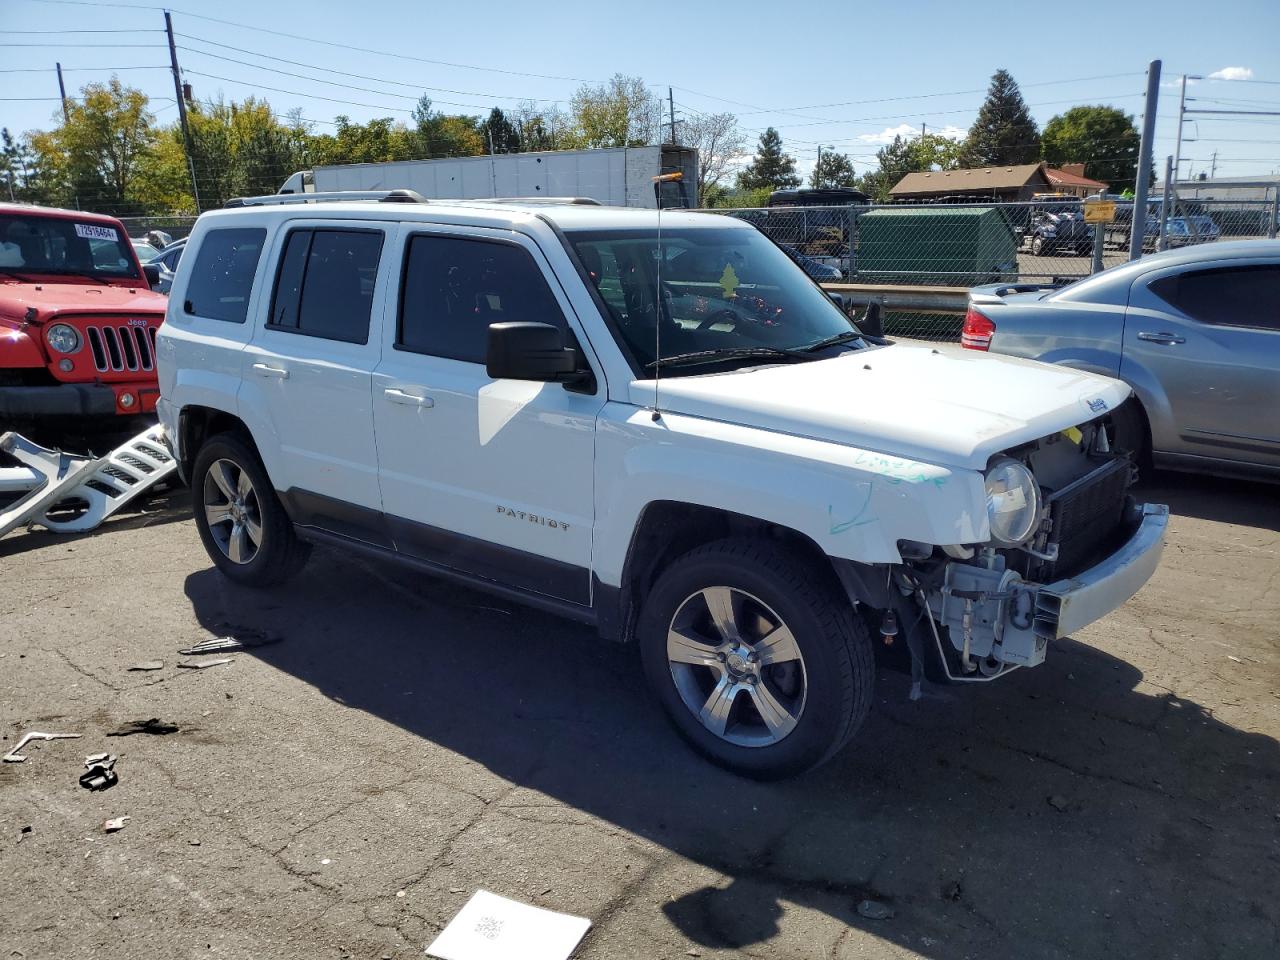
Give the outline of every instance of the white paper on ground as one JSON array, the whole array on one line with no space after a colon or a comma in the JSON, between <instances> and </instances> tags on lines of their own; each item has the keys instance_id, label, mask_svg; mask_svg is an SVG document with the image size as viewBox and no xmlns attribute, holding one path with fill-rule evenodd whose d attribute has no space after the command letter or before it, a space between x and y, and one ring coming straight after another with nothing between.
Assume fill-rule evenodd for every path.
<instances>
[{"instance_id":1,"label":"white paper on ground","mask_svg":"<svg viewBox=\"0 0 1280 960\"><path fill-rule=\"evenodd\" d=\"M479 889L427 949L427 953L445 960L567 960L591 925L589 920L531 906Z\"/></svg>"}]
</instances>

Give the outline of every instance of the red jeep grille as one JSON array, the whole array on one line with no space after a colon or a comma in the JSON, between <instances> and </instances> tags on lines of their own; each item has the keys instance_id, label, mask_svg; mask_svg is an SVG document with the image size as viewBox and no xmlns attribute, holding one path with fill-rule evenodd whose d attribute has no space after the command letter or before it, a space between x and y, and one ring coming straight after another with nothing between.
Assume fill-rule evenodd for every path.
<instances>
[{"instance_id":1,"label":"red jeep grille","mask_svg":"<svg viewBox=\"0 0 1280 960\"><path fill-rule=\"evenodd\" d=\"M154 348L156 328L124 325L99 326L89 325L87 329L87 338L96 368L99 372L150 371L154 368Z\"/></svg>"}]
</instances>

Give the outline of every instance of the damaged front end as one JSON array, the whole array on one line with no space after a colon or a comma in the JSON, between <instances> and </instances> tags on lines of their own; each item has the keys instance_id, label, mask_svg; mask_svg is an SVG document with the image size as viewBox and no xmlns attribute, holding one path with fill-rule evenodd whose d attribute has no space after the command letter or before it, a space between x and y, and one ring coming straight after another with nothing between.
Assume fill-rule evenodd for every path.
<instances>
[{"instance_id":1,"label":"damaged front end","mask_svg":"<svg viewBox=\"0 0 1280 960\"><path fill-rule=\"evenodd\" d=\"M1128 456L1112 451L1109 421L1101 420L1073 427L1003 453L985 471L990 539L985 543L931 547L921 544L901 543L904 563L891 568L888 582L907 603L918 629L908 634L916 680L922 672L926 646L935 648L945 679L964 682L994 679L1012 669L1043 663L1049 642L1068 635L1121 606L1151 578L1161 556L1169 511L1164 505L1137 503L1130 491L1137 473Z\"/></svg>"}]
</instances>

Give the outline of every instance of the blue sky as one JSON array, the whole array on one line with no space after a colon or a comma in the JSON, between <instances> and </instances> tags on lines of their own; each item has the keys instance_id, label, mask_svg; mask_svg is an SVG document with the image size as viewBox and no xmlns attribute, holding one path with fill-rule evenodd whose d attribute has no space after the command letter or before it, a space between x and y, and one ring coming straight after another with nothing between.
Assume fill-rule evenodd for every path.
<instances>
[{"instance_id":1,"label":"blue sky","mask_svg":"<svg viewBox=\"0 0 1280 960\"><path fill-rule=\"evenodd\" d=\"M677 114L735 112L752 142L763 127L776 126L804 172L811 167L819 144L850 154L859 173L874 166L874 152L899 129L962 133L972 121L993 71L1003 66L1014 75L1039 124L1075 103L1106 103L1140 115L1148 59L1163 59L1165 80L1158 115L1156 157L1174 152L1179 74L1227 74L1250 82L1205 79L1189 86L1190 107L1280 111L1280 0L1222 0L1212 5L1175 0L1143 5L1083 0L1067 4L1030 4L989 0L791 5L774 2L627 4L612 2L555 2L366 0L362 3L174 0L172 11L182 64L197 96L266 97L280 114L297 106L307 118L330 122L340 112L358 121L384 115L406 120L421 87L446 111L478 114L528 98L566 102L578 85L622 73L641 76L662 93L674 86ZM0 0L0 124L15 131L51 126L58 96L53 62L62 61L71 96L87 81L108 79L116 67L122 80L150 94L159 121L176 116L164 39L161 9L142 0L72 3L37 0ZM1184 176L1206 170L1216 149L1218 176L1280 173L1280 117L1198 117L1184 131ZM365 47L369 53L316 43L312 39ZM274 70L351 85L329 85ZM364 79L325 73L326 69L364 75Z\"/></svg>"}]
</instances>

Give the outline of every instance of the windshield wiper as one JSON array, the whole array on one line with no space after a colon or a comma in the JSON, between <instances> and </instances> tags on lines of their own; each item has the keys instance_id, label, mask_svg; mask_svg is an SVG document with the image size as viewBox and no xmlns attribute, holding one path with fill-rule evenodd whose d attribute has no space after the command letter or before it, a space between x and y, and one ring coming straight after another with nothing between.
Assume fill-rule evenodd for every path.
<instances>
[{"instance_id":1,"label":"windshield wiper","mask_svg":"<svg viewBox=\"0 0 1280 960\"><path fill-rule=\"evenodd\" d=\"M825 348L842 344L864 338L865 334L856 330L849 330L821 340L799 349L807 353L813 353Z\"/></svg>"},{"instance_id":2,"label":"windshield wiper","mask_svg":"<svg viewBox=\"0 0 1280 960\"><path fill-rule=\"evenodd\" d=\"M783 359L809 361L816 359L805 352L782 348L759 346L761 347L728 347L685 353L661 358L646 364L646 368L673 365L693 365L738 359Z\"/></svg>"}]
</instances>

